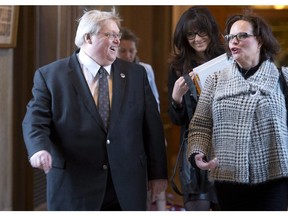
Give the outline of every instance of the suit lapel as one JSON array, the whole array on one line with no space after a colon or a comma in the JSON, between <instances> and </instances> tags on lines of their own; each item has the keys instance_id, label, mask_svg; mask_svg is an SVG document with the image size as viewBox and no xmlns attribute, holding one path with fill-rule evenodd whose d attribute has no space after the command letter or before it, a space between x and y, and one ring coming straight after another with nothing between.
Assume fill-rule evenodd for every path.
<instances>
[{"instance_id":1,"label":"suit lapel","mask_svg":"<svg viewBox=\"0 0 288 216\"><path fill-rule=\"evenodd\" d=\"M127 71L124 66L117 58L114 63L112 65L112 74L113 84L112 104L110 116L110 125L112 126L114 125L118 115L119 115L121 108L125 90L126 82L128 77ZM110 130L112 129L110 126Z\"/></svg>"},{"instance_id":2,"label":"suit lapel","mask_svg":"<svg viewBox=\"0 0 288 216\"><path fill-rule=\"evenodd\" d=\"M77 53L76 51L71 58L69 62L69 67L72 69L68 72L68 76L73 86L76 93L79 97L79 100L82 100L83 103L94 118L100 125L104 130L106 130L103 124L97 108L92 95L89 88L84 76L78 60L76 55Z\"/></svg>"}]
</instances>

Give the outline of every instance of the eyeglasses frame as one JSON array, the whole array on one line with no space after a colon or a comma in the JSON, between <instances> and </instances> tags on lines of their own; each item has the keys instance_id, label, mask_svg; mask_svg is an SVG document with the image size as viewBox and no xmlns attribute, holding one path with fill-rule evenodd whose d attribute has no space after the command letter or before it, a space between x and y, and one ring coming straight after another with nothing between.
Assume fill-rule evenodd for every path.
<instances>
[{"instance_id":1,"label":"eyeglasses frame","mask_svg":"<svg viewBox=\"0 0 288 216\"><path fill-rule=\"evenodd\" d=\"M252 36L254 37L255 35L247 33L248 32L240 32L237 34L229 34L224 36L225 39L227 43L230 43L236 36L237 41L242 41L249 37L253 37Z\"/></svg>"},{"instance_id":2,"label":"eyeglasses frame","mask_svg":"<svg viewBox=\"0 0 288 216\"><path fill-rule=\"evenodd\" d=\"M194 40L196 37L197 34L199 37L204 37L208 35L208 33L204 31L194 31L196 32L188 32L186 35L187 39L190 40ZM188 34L190 33L190 35Z\"/></svg>"},{"instance_id":3,"label":"eyeglasses frame","mask_svg":"<svg viewBox=\"0 0 288 216\"><path fill-rule=\"evenodd\" d=\"M102 34L109 39L114 39L112 40L117 39L119 39L120 40L122 36L122 33L121 32L117 33L111 32L103 32L105 33L101 32L98 32L98 34Z\"/></svg>"}]
</instances>

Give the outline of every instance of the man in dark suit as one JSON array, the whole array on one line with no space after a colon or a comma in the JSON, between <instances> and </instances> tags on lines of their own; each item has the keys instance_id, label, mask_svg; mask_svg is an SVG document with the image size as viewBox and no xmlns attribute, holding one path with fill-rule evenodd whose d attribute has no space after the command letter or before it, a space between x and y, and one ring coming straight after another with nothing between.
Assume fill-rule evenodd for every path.
<instances>
[{"instance_id":1,"label":"man in dark suit","mask_svg":"<svg viewBox=\"0 0 288 216\"><path fill-rule=\"evenodd\" d=\"M152 190L153 198L167 187L167 167L163 128L156 102L149 85L145 69L137 64L129 63L116 58L121 36L119 31L120 19L114 10L107 12L93 10L85 13L80 20L75 39L75 44L80 48L70 57L56 61L38 69L34 75L33 97L27 106L27 110L23 123L23 134L30 161L32 167L43 169L47 175L47 198L48 210L145 210L148 183ZM108 79L110 108L107 127L101 117L98 108L101 102L96 99L103 93L98 87L100 83L98 73L100 67L105 69L108 74Z\"/></svg>"}]
</instances>

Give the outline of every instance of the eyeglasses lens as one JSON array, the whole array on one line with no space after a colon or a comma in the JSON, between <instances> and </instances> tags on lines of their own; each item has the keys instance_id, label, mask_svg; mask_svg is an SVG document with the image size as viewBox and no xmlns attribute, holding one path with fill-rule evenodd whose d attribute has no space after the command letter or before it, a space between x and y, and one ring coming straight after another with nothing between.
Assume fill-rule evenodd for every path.
<instances>
[{"instance_id":1,"label":"eyeglasses lens","mask_svg":"<svg viewBox=\"0 0 288 216\"><path fill-rule=\"evenodd\" d=\"M200 36L201 37L207 36L207 32L203 31L199 31L197 32L189 32L187 33L187 37L190 41L191 40L195 39L196 35Z\"/></svg>"},{"instance_id":2,"label":"eyeglasses lens","mask_svg":"<svg viewBox=\"0 0 288 216\"><path fill-rule=\"evenodd\" d=\"M233 34L226 35L224 36L226 41L229 42L234 38L236 37L238 41L244 40L245 39L251 36L254 36L252 35L251 35L245 32L241 32L235 35Z\"/></svg>"}]
</instances>

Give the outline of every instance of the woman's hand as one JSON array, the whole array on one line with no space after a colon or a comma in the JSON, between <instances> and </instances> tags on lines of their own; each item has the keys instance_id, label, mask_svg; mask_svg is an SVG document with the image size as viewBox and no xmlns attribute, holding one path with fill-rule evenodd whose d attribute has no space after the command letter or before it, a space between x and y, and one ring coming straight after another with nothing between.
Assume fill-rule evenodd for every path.
<instances>
[{"instance_id":1,"label":"woman's hand","mask_svg":"<svg viewBox=\"0 0 288 216\"><path fill-rule=\"evenodd\" d=\"M174 85L172 94L172 98L177 104L181 104L182 103L183 95L185 95L189 89L188 85L187 85L183 76L180 76L176 81ZM193 79L195 75L192 70L189 74L193 82Z\"/></svg>"},{"instance_id":2,"label":"woman's hand","mask_svg":"<svg viewBox=\"0 0 288 216\"><path fill-rule=\"evenodd\" d=\"M218 162L217 158L215 158L211 160L208 162L204 160L204 154L202 153L200 153L195 156L195 162L197 166L198 167L203 170L209 170L214 169L218 166Z\"/></svg>"},{"instance_id":3,"label":"woman's hand","mask_svg":"<svg viewBox=\"0 0 288 216\"><path fill-rule=\"evenodd\" d=\"M189 73L190 78L191 76L192 82L195 76L195 73L192 71L190 72Z\"/></svg>"}]
</instances>

